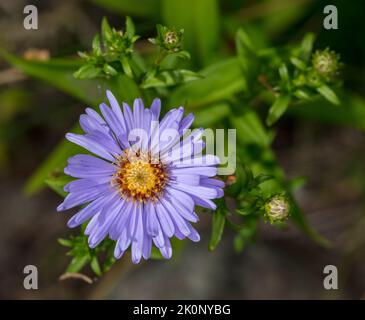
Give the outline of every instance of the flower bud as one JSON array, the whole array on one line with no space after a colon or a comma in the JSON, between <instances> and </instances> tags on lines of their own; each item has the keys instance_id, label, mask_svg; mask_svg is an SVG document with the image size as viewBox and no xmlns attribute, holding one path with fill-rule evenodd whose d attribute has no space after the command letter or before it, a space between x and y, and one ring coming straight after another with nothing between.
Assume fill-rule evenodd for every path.
<instances>
[{"instance_id":1,"label":"flower bud","mask_svg":"<svg viewBox=\"0 0 365 320\"><path fill-rule=\"evenodd\" d=\"M339 54L326 48L325 50L317 50L312 56L312 64L316 72L321 76L327 81L331 81L335 80L339 73L339 71L342 65Z\"/></svg>"},{"instance_id":2,"label":"flower bud","mask_svg":"<svg viewBox=\"0 0 365 320\"><path fill-rule=\"evenodd\" d=\"M174 29L169 29L168 27L160 25L157 25L157 37L154 39L149 39L152 43L157 45L166 50L169 52L178 52L181 50L182 46L183 34L183 30L178 31Z\"/></svg>"},{"instance_id":3,"label":"flower bud","mask_svg":"<svg viewBox=\"0 0 365 320\"><path fill-rule=\"evenodd\" d=\"M170 50L176 52L180 50L181 49L182 33L181 31L169 30L164 35L164 40L163 38L164 45L167 50Z\"/></svg>"},{"instance_id":4,"label":"flower bud","mask_svg":"<svg viewBox=\"0 0 365 320\"><path fill-rule=\"evenodd\" d=\"M266 202L264 207L265 211L265 217L272 223L278 222L282 222L288 218L290 213L290 205L288 200L286 196L281 194L272 197Z\"/></svg>"}]
</instances>

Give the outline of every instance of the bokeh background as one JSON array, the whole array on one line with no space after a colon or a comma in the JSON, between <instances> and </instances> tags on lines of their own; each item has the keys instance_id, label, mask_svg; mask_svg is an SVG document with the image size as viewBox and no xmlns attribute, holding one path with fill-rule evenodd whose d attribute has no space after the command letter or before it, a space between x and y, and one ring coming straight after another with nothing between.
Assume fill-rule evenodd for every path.
<instances>
[{"instance_id":1,"label":"bokeh background","mask_svg":"<svg viewBox=\"0 0 365 320\"><path fill-rule=\"evenodd\" d=\"M365 141L360 118L357 129L334 123L324 123L308 118L287 116L281 120L274 148L280 163L284 168L288 178L302 175L308 178L306 185L297 192L296 197L313 227L334 243L331 249L321 248L292 226L283 231L262 223L256 242L239 254L234 251L232 245L233 233L227 229L222 241L213 253L207 250L211 225L211 216L202 216L198 228L203 238L198 244L186 243L185 248L171 261L150 261L134 267L126 257L107 274L92 284L73 279L59 281L59 277L65 269L70 258L65 256L66 249L57 243L57 238L71 234L65 225L70 213L57 213L55 209L61 198L51 190L45 189L31 196L25 194L24 186L28 178L73 125L85 107L81 102L47 84L22 74L4 61L0 61L0 298L25 299L95 298L100 299L167 299L171 298L194 299L308 299L365 298L365 154L363 150ZM219 29L215 30L223 51L234 52L234 31L240 26L258 28L275 45L299 41L306 32L311 31L318 35L316 46L320 48L330 47L340 53L345 66L343 76L346 89L360 96L364 96L365 67L363 1L331 1L339 10L339 30L326 30L322 27L323 9L328 1L302 0L269 0L265 1L231 0L217 2L219 15L208 18L219 19ZM31 59L74 55L79 50L88 49L93 36L99 29L102 17L106 15L113 26L123 26L125 14L131 16L135 21L138 33L146 38L154 35L155 23L164 23L168 14L163 11L163 0L95 0L91 1L71 0L31 1L39 9L39 30L29 32L23 28L23 8L29 2L22 0L1 0L0 5L0 48L17 55ZM37 265L39 272L39 291L28 291L23 288L23 267L29 264ZM339 272L339 290L329 291L323 289L323 267L328 264L337 265ZM199 48L195 48L194 68L198 70L204 66ZM365 115L365 103L361 102L359 114ZM187 35L195 29L190 25Z\"/></svg>"}]
</instances>

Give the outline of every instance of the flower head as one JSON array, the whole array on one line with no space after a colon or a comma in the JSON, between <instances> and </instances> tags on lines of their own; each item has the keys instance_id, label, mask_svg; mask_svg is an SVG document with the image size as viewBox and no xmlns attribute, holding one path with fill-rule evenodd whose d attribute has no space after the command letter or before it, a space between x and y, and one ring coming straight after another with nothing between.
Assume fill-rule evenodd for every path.
<instances>
[{"instance_id":1,"label":"flower head","mask_svg":"<svg viewBox=\"0 0 365 320\"><path fill-rule=\"evenodd\" d=\"M181 50L182 46L183 36L184 30L182 29L180 30L170 29L165 26L159 25L157 25L157 37L154 39L150 39L150 42L157 45L171 53L178 52Z\"/></svg>"},{"instance_id":2,"label":"flower head","mask_svg":"<svg viewBox=\"0 0 365 320\"><path fill-rule=\"evenodd\" d=\"M288 200L286 196L281 194L272 197L266 202L264 207L265 211L265 217L272 223L278 222L282 222L288 218L290 213L290 205Z\"/></svg>"},{"instance_id":3,"label":"flower head","mask_svg":"<svg viewBox=\"0 0 365 320\"><path fill-rule=\"evenodd\" d=\"M340 59L339 54L326 48L325 50L318 50L313 54L312 59L312 63L314 68L317 73L327 81L331 81L335 80L342 66Z\"/></svg>"},{"instance_id":4,"label":"flower head","mask_svg":"<svg viewBox=\"0 0 365 320\"><path fill-rule=\"evenodd\" d=\"M80 124L85 133L81 135L69 133L65 136L68 140L81 146L95 155L80 154L70 158L64 172L77 179L66 185L64 189L69 193L58 207L59 211L82 205L86 205L68 221L68 226L72 228L89 221L84 233L88 236L89 247L95 248L106 236L116 241L114 256L119 259L127 249L131 247L132 261L137 264L142 258L149 259L151 252L151 248L153 244L159 249L163 257L170 258L172 254L170 238L174 236L180 239L188 238L196 242L201 238L191 224L199 221L195 209L196 205L215 210L216 206L212 200L223 196L224 183L220 180L211 178L217 174L218 157L211 155L201 155L204 145L202 139L203 129L197 129L187 133L195 117L191 114L183 118L183 107L171 110L159 121L161 105L159 99L155 99L149 109L145 108L141 99L135 99L132 110L125 102L122 110L112 93L108 91L107 94L111 107L104 103L100 105L101 115L92 109L86 109L86 114L80 115Z\"/></svg>"}]
</instances>

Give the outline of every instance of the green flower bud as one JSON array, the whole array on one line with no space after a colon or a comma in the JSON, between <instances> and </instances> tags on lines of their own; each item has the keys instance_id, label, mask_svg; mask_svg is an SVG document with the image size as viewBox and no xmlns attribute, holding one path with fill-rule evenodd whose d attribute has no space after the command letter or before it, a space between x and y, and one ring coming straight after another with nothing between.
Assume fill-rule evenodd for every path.
<instances>
[{"instance_id":1,"label":"green flower bud","mask_svg":"<svg viewBox=\"0 0 365 320\"><path fill-rule=\"evenodd\" d=\"M178 31L174 29L170 29L165 26L159 25L157 25L157 37L154 39L150 39L150 42L157 45L170 52L179 52L182 48L183 30Z\"/></svg>"},{"instance_id":2,"label":"green flower bud","mask_svg":"<svg viewBox=\"0 0 365 320\"><path fill-rule=\"evenodd\" d=\"M317 50L312 56L312 64L315 71L327 81L331 81L335 80L338 75L342 65L339 54L326 48L325 50Z\"/></svg>"},{"instance_id":3,"label":"green flower bud","mask_svg":"<svg viewBox=\"0 0 365 320\"><path fill-rule=\"evenodd\" d=\"M272 197L266 202L264 206L265 212L265 217L271 222L269 223L282 222L284 221L289 217L290 213L290 205L288 199L285 195L280 194Z\"/></svg>"},{"instance_id":4,"label":"green flower bud","mask_svg":"<svg viewBox=\"0 0 365 320\"><path fill-rule=\"evenodd\" d=\"M170 46L174 46L179 43L179 38L178 34L174 31L170 31L165 34L165 38L164 40L165 44L166 44Z\"/></svg>"},{"instance_id":5,"label":"green flower bud","mask_svg":"<svg viewBox=\"0 0 365 320\"><path fill-rule=\"evenodd\" d=\"M181 49L182 43L183 30L179 31L173 30L167 30L169 31L165 31L165 33L163 37L163 44L166 49L170 51L177 52Z\"/></svg>"}]
</instances>

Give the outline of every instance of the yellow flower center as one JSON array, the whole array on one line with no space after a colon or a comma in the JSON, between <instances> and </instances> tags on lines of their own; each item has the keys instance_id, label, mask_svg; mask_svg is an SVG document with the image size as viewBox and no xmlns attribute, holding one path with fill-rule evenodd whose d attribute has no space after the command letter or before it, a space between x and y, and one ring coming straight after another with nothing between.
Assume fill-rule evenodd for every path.
<instances>
[{"instance_id":1,"label":"yellow flower center","mask_svg":"<svg viewBox=\"0 0 365 320\"><path fill-rule=\"evenodd\" d=\"M133 155L126 149L125 155L120 158L117 163L119 168L112 181L112 185L118 188L121 195L126 199L143 202L149 200L157 200L158 196L162 193L166 184L168 177L165 166L160 161L152 161L150 155L137 152Z\"/></svg>"}]
</instances>

